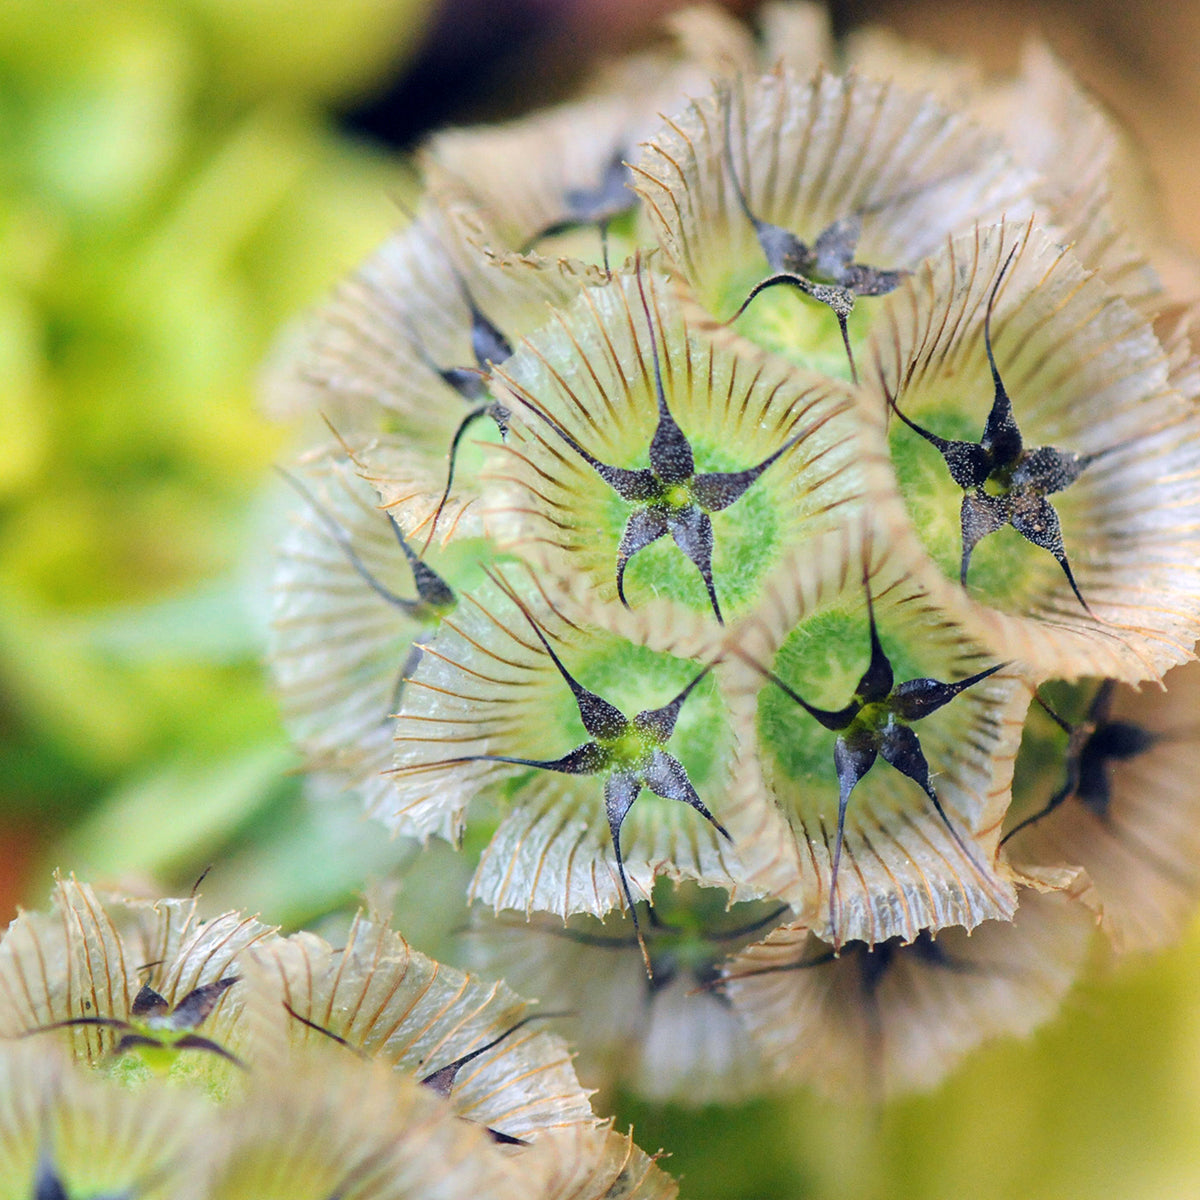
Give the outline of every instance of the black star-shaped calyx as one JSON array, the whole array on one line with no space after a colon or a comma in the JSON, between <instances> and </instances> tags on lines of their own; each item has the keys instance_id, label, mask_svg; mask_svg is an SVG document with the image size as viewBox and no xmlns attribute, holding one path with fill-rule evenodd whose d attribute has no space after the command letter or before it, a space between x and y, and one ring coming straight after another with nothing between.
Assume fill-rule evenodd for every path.
<instances>
[{"instance_id":1,"label":"black star-shaped calyx","mask_svg":"<svg viewBox=\"0 0 1200 1200\"><path fill-rule=\"evenodd\" d=\"M740 208L753 227L771 274L755 285L729 322L736 320L762 291L780 284L792 286L831 308L837 318L853 379L857 384L857 372L848 334L847 322L858 296L879 296L894 290L911 272L901 269L884 269L856 262L854 256L861 233L864 210L836 220L822 230L810 245L793 232L764 220L753 212L734 165L730 132L732 100L725 96L725 155L728 170Z\"/></svg>"},{"instance_id":2,"label":"black star-shaped calyx","mask_svg":"<svg viewBox=\"0 0 1200 1200\"><path fill-rule=\"evenodd\" d=\"M759 463L742 471L697 473L691 445L669 410L664 389L656 334L640 273L637 282L650 335L659 421L649 445L649 468L629 469L608 465L597 459L551 417L523 396L528 409L543 420L624 500L635 506L628 518L617 550L616 583L619 601L629 609L624 590L624 575L630 558L668 534L701 574L717 622L723 624L712 571L714 537L710 514L734 505L770 466L809 433L807 427Z\"/></svg>"},{"instance_id":3,"label":"black star-shaped calyx","mask_svg":"<svg viewBox=\"0 0 1200 1200\"><path fill-rule=\"evenodd\" d=\"M751 664L825 728L837 732L833 759L839 782L839 802L835 847L832 859L829 908L830 928L835 928L835 902L847 807L851 792L880 756L923 790L958 847L982 874L986 872L950 821L930 780L929 768L913 724L948 704L957 695L1004 667L1001 663L950 684L930 678L916 678L896 685L891 665L878 638L869 585L866 593L871 652L869 664L857 686L852 700L840 710L828 711L811 705L777 675L750 659Z\"/></svg>"},{"instance_id":4,"label":"black star-shaped calyx","mask_svg":"<svg viewBox=\"0 0 1200 1200\"><path fill-rule=\"evenodd\" d=\"M522 248L522 253L527 253L543 240L593 224L600 234L605 272L609 274L608 243L608 228L614 220L633 210L637 203L637 197L627 186L630 177L623 146L619 146L612 153L603 167L597 183L590 187L572 187L564 190L562 198L562 215L542 228L530 238Z\"/></svg>"},{"instance_id":5,"label":"black star-shaped calyx","mask_svg":"<svg viewBox=\"0 0 1200 1200\"><path fill-rule=\"evenodd\" d=\"M1111 718L1111 711L1116 682L1110 679L1101 684L1089 705L1084 719L1077 724L1071 724L1058 715L1040 696L1036 697L1042 708L1068 736L1065 781L1042 809L1021 821L1005 834L1001 841L1002 845L1022 830L1038 822L1069 799L1075 798L1102 820L1107 818L1111 799L1110 764L1129 760L1149 751L1162 737L1132 722Z\"/></svg>"},{"instance_id":6,"label":"black star-shaped calyx","mask_svg":"<svg viewBox=\"0 0 1200 1200\"><path fill-rule=\"evenodd\" d=\"M604 774L605 809L621 884L630 911L648 975L653 974L625 870L619 839L623 823L643 787L663 798L680 801L695 809L728 841L731 837L700 799L682 763L663 748L672 736L682 705L711 668L705 666L671 701L659 708L640 712L628 719L618 708L584 687L567 670L530 611L510 587L497 576L492 576L522 613L571 691L589 740L559 758L538 760L494 754L475 755L446 760L446 765L482 761L514 764L571 775Z\"/></svg>"},{"instance_id":7,"label":"black star-shaped calyx","mask_svg":"<svg viewBox=\"0 0 1200 1200\"><path fill-rule=\"evenodd\" d=\"M110 1028L121 1031L122 1035L113 1050L114 1056L141 1047L149 1050L168 1051L191 1049L208 1051L244 1069L245 1063L215 1042L194 1032L211 1013L226 990L238 981L239 977L230 976L193 989L172 1008L167 1000L147 984L142 985L131 1006L130 1020L100 1016L84 1016L67 1019L25 1031L19 1036L24 1037L58 1029L84 1026Z\"/></svg>"},{"instance_id":8,"label":"black star-shaped calyx","mask_svg":"<svg viewBox=\"0 0 1200 1200\"><path fill-rule=\"evenodd\" d=\"M994 385L994 400L979 443L945 439L923 428L902 413L890 392L887 400L900 420L941 452L954 482L964 490L961 508L962 549L960 582L965 588L972 551L983 538L1011 524L1027 541L1049 551L1058 561L1076 598L1086 611L1091 612L1078 587L1066 555L1058 514L1047 497L1070 486L1099 455L1065 451L1049 446L1026 449L993 355L990 322L998 290L1016 251L1016 245L1010 251L989 295L984 324L985 347Z\"/></svg>"}]
</instances>

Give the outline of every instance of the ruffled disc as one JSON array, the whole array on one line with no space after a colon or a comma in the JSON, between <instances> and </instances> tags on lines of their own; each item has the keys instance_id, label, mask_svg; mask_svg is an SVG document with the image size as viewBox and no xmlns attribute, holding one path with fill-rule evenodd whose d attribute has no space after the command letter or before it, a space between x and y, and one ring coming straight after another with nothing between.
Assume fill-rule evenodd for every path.
<instances>
[{"instance_id":1,"label":"ruffled disc","mask_svg":"<svg viewBox=\"0 0 1200 1200\"><path fill-rule=\"evenodd\" d=\"M1108 802L1093 794L1086 800L1077 790L1047 815L1015 833L1005 845L1015 869L1039 875L1047 868L1083 868L1081 899L1099 914L1102 927L1118 951L1155 950L1177 942L1194 915L1200 891L1200 799L1192 772L1200 767L1200 665L1194 663L1171 671L1164 681L1167 689L1116 687L1109 710L1088 755L1107 780ZM1036 769L1020 772L1027 779L1008 823L1009 827L1041 811L1066 782L1066 734L1050 725L1048 718L1041 722ZM1106 740L1115 743L1120 737L1132 750L1127 758L1098 753ZM1134 744L1121 728L1131 726L1146 735L1145 744ZM1041 710L1034 706L1029 712L1033 721ZM1118 724L1115 738L1110 724Z\"/></svg>"},{"instance_id":2,"label":"ruffled disc","mask_svg":"<svg viewBox=\"0 0 1200 1200\"><path fill-rule=\"evenodd\" d=\"M619 206L626 196L619 184L621 161L633 161L639 145L661 125L660 112L676 111L691 96L707 90L712 76L754 69L754 47L744 25L710 8L676 15L671 21L674 48L651 51L610 65L581 99L504 125L450 130L437 135L422 147L421 161L429 191L440 206L482 223L475 240L506 261L524 258L532 263L565 258L579 267L602 264L602 242L595 223L538 238L579 211L578 196L598 193L608 177L617 182L611 198ZM615 218L609 229L609 263L618 267L637 247L654 241L632 193L628 194L629 211Z\"/></svg>"},{"instance_id":3,"label":"ruffled disc","mask_svg":"<svg viewBox=\"0 0 1200 1200\"><path fill-rule=\"evenodd\" d=\"M842 383L797 369L713 325L695 305L679 298L664 278L643 270L616 276L609 285L588 290L535 335L496 374L511 394L512 428L508 445L494 450L488 467L485 524L502 546L510 546L580 593L606 603L617 601L617 566L623 535L645 506L623 499L562 435L607 466L645 469L659 420L653 353L657 347L665 402L693 453L696 479L704 473L746 471L780 454L731 504L711 511L713 583L726 622L750 608L765 577L789 550L819 531L850 526L860 520L869 451L860 441L852 396ZM676 625L702 631L716 625L713 606L700 571L666 532L628 559L624 596L634 610L669 600L677 610ZM654 328L652 334L641 302L643 288Z\"/></svg>"},{"instance_id":4,"label":"ruffled disc","mask_svg":"<svg viewBox=\"0 0 1200 1200\"><path fill-rule=\"evenodd\" d=\"M577 1079L565 1043L555 1032L557 1021L521 1023L538 1012L500 983L489 983L440 964L411 949L399 934L359 916L355 919L341 947L335 949L314 934L302 933L261 946L252 956L246 975L256 997L248 1002L264 1006L276 1036L260 1036L253 1060L272 1071L281 1047L310 1047L333 1040L303 1022L311 1022L359 1053L422 1080L507 1033L495 1048L463 1064L448 1089L451 1108L461 1118L521 1140L540 1130L576 1122L595 1123L590 1105Z\"/></svg>"},{"instance_id":5,"label":"ruffled disc","mask_svg":"<svg viewBox=\"0 0 1200 1200\"><path fill-rule=\"evenodd\" d=\"M545 1007L568 1010L570 1016L557 1024L578 1051L577 1066L585 1081L610 1093L618 1086L649 1101L696 1105L737 1102L762 1094L765 1067L722 995L712 989L720 963L747 944L758 939L788 911L786 906L767 900L728 905L726 895L718 890L660 884L656 889L654 909L660 923L642 927L654 974L648 979L631 921L575 916L565 924L555 917L519 922L476 911L470 933L469 960L485 974L502 976L515 987L538 995Z\"/></svg>"},{"instance_id":6,"label":"ruffled disc","mask_svg":"<svg viewBox=\"0 0 1200 1200\"><path fill-rule=\"evenodd\" d=\"M195 899L150 901L99 899L90 886L71 879L56 882L50 913L23 912L9 927L0 948L0 1037L20 1037L54 1023L85 1017L105 1017L130 1022L133 999L146 982L173 1007L194 989L237 973L236 960L245 949L273 935L273 930L253 919L231 912L201 923ZM38 1033L36 1037L67 1042L76 1057L95 1065L113 1049L122 1031L104 1027L79 1026L56 1032ZM241 999L235 986L223 994L198 1031L236 1055ZM205 1067L219 1062L215 1055L203 1054Z\"/></svg>"},{"instance_id":7,"label":"ruffled disc","mask_svg":"<svg viewBox=\"0 0 1200 1200\"><path fill-rule=\"evenodd\" d=\"M1169 388L1167 358L1149 326L1065 251L1036 229L1000 225L953 240L926 261L900 290L882 299L866 350L864 388L876 421L886 423L897 482L915 530L947 582L936 599L999 658L1021 660L1035 677L1097 675L1136 680L1159 675L1167 666L1188 659L1200 625L1200 551L1196 531L1200 526L1200 425L1196 411ZM993 352L1027 451L1047 445L1065 453L1096 456L1073 483L1049 497L1060 522L1065 555L1089 612L1084 609L1051 551L1031 544L1007 526L977 543L964 592L959 586L962 488L953 482L941 452L888 411L887 394L908 418L944 438L979 441L993 403L994 387L986 359L983 327L989 295L1013 247L1017 248L998 294L992 321Z\"/></svg>"},{"instance_id":8,"label":"ruffled disc","mask_svg":"<svg viewBox=\"0 0 1200 1200\"><path fill-rule=\"evenodd\" d=\"M363 1063L335 1045L323 1053L314 1050L285 1064L279 1072L256 1072L243 1102L223 1110L194 1149L196 1168L179 1200L394 1200L516 1200L530 1195L517 1162L508 1162L482 1131L454 1117L441 1097L378 1064Z\"/></svg>"},{"instance_id":9,"label":"ruffled disc","mask_svg":"<svg viewBox=\"0 0 1200 1200\"><path fill-rule=\"evenodd\" d=\"M452 837L462 826L467 806L476 796L494 798L506 813L482 857L471 888L471 897L497 908L600 915L624 902L604 807L604 774L566 775L495 762L454 761L483 754L538 759L556 759L588 741L570 690L506 588L491 582L465 598L429 644L407 687L396 727L395 790L390 808L376 814L403 835ZM504 587L515 587L566 667L580 683L616 705L626 717L667 704L700 672L702 664L649 650L616 635L571 623L523 573L513 571ZM625 820L621 842L632 893L648 897L656 874L736 888L736 852L701 815L686 804L642 791ZM666 750L681 761L702 800L720 821L728 780L732 731L712 672L688 696Z\"/></svg>"},{"instance_id":10,"label":"ruffled disc","mask_svg":"<svg viewBox=\"0 0 1200 1200\"><path fill-rule=\"evenodd\" d=\"M849 703L871 658L862 559L847 557L845 548L832 541L822 553L801 554L771 582L757 611L732 631L726 645L731 664L730 692L739 742L727 823L750 885L791 904L815 933L830 940L878 943L897 936L909 941L921 931L1012 917L1015 891L995 859L1000 823L1009 804L1011 772L1029 694L1008 668L967 687L934 712L911 722L951 832L920 785L879 756L849 794L831 926L830 895L840 789L834 756L837 734L823 726L761 672L769 669L811 705L834 711ZM908 566L903 536L869 547L870 585L882 647L892 666L895 685L919 677L954 683L998 664L937 608Z\"/></svg>"},{"instance_id":11,"label":"ruffled disc","mask_svg":"<svg viewBox=\"0 0 1200 1200\"><path fill-rule=\"evenodd\" d=\"M676 1181L657 1165L657 1155L649 1155L634 1144L632 1137L614 1132L610 1122L597 1128L576 1124L546 1131L536 1137L537 1155L521 1162L520 1166L529 1170L525 1195L540 1200L675 1200L679 1189Z\"/></svg>"},{"instance_id":12,"label":"ruffled disc","mask_svg":"<svg viewBox=\"0 0 1200 1200\"><path fill-rule=\"evenodd\" d=\"M546 303L562 303L578 285L556 270L539 271L527 263L498 268L465 240L457 223L427 202L412 223L386 240L331 297L281 343L266 371L263 384L264 403L272 414L283 419L318 413L347 438L396 432L428 457L445 478L445 456L455 431L472 404L438 372L480 367L472 337L475 315L472 306L514 345L521 333L543 320Z\"/></svg>"},{"instance_id":13,"label":"ruffled disc","mask_svg":"<svg viewBox=\"0 0 1200 1200\"><path fill-rule=\"evenodd\" d=\"M326 455L297 469L292 478L305 491L299 498L301 509L279 548L273 583L273 609L268 652L286 727L312 770L321 774L329 784L360 791L370 809L381 804L391 785L383 775L392 761L392 716L399 706L405 676L417 665L415 643L432 636L445 607L423 602L415 584L414 572L375 491L346 460ZM435 545L423 561L453 590L482 578L474 563L481 545L464 537L455 513L447 515L447 529L457 529L460 535L448 551ZM414 536L408 541L413 554L423 549ZM368 454L375 463L383 459L379 448Z\"/></svg>"},{"instance_id":14,"label":"ruffled disc","mask_svg":"<svg viewBox=\"0 0 1200 1200\"><path fill-rule=\"evenodd\" d=\"M752 225L737 199L738 182L754 215L794 234L811 246L833 222L859 216L863 225L854 260L885 270L912 269L948 235L977 221L1029 213L1030 174L1015 165L996 137L945 110L935 100L856 75L837 77L821 70L804 79L781 67L769 75L706 95L677 117L647 145L636 165L637 183L667 257L714 315L725 320L737 311L753 286L771 274ZM794 288L778 287L757 298L737 324L740 331L808 366L848 377L848 367L834 315L822 304L788 295ZM860 332L877 299L860 299L850 332ZM728 168L725 126L728 105L735 179Z\"/></svg>"},{"instance_id":15,"label":"ruffled disc","mask_svg":"<svg viewBox=\"0 0 1200 1200\"><path fill-rule=\"evenodd\" d=\"M206 1140L209 1105L186 1091L151 1082L148 1088L135 1091L82 1069L68 1059L58 1044L42 1043L0 1044L0 1196L34 1200L64 1194L72 1198L135 1196L140 1200L176 1200L185 1177L184 1163L193 1139ZM59 1185L64 1193L49 1191L49 1178ZM40 1173L42 1187L34 1188Z\"/></svg>"},{"instance_id":16,"label":"ruffled disc","mask_svg":"<svg viewBox=\"0 0 1200 1200\"><path fill-rule=\"evenodd\" d=\"M1053 1015L1083 965L1092 926L1086 909L1061 895L1043 895L1025 889L1013 922L988 921L969 935L962 929L949 929L906 946L892 940L869 951L861 942L844 945L839 956L800 925L780 928L733 960L725 972L725 991L776 1078L786 1083L805 1083L838 1100L883 1099L895 1094L934 1087L976 1044L1000 1035L1026 1035Z\"/></svg>"}]
</instances>

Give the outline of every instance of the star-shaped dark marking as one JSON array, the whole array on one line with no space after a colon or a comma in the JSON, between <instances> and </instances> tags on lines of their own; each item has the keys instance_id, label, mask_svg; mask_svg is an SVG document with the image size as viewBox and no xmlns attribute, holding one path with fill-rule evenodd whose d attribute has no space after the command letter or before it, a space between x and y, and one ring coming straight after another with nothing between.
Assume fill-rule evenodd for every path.
<instances>
[{"instance_id":1,"label":"star-shaped dark marking","mask_svg":"<svg viewBox=\"0 0 1200 1200\"><path fill-rule=\"evenodd\" d=\"M1067 723L1037 694L1038 704L1068 736L1065 781L1043 808L1021 821L1001 838L1001 846L1022 830L1040 821L1068 800L1076 799L1102 820L1107 820L1111 801L1110 764L1136 758L1153 748L1164 737L1132 722L1112 718L1111 711L1117 681L1109 679L1101 684L1089 705L1084 719L1076 724Z\"/></svg>"},{"instance_id":2,"label":"star-shaped dark marking","mask_svg":"<svg viewBox=\"0 0 1200 1200\"><path fill-rule=\"evenodd\" d=\"M1080 593L1066 554L1058 514L1047 497L1068 487L1100 454L1080 454L1048 446L1026 449L1014 416L1012 404L1000 376L993 353L990 323L998 291L1018 246L1013 245L993 285L985 312L984 341L994 386L994 400L979 443L945 439L921 427L902 412L889 392L888 403L899 418L941 453L954 482L964 490L961 508L962 553L959 583L965 588L972 551L983 538L1009 524L1031 543L1049 551L1059 563L1077 600L1090 615L1094 615Z\"/></svg>"},{"instance_id":3,"label":"star-shaped dark marking","mask_svg":"<svg viewBox=\"0 0 1200 1200\"><path fill-rule=\"evenodd\" d=\"M242 1061L215 1042L194 1032L211 1013L227 989L237 982L240 977L230 976L193 989L172 1008L166 999L147 984L143 984L132 1002L130 1020L100 1016L84 1016L67 1019L24 1031L18 1036L23 1038L52 1030L85 1026L109 1028L121 1031L122 1035L113 1050L114 1057L138 1048L169 1051L192 1049L210 1052L241 1068L247 1069Z\"/></svg>"},{"instance_id":4,"label":"star-shaped dark marking","mask_svg":"<svg viewBox=\"0 0 1200 1200\"><path fill-rule=\"evenodd\" d=\"M725 95L725 154L727 167L740 208L753 227L771 274L755 285L729 322L735 321L762 291L780 284L791 286L831 308L837 319L854 382L859 381L848 333L847 322L858 296L879 296L894 290L911 272L900 269L883 269L856 262L854 256L861 234L863 215L870 210L865 209L834 221L819 233L811 246L791 231L762 219L752 210L733 162L731 131L732 101Z\"/></svg>"},{"instance_id":5,"label":"star-shaped dark marking","mask_svg":"<svg viewBox=\"0 0 1200 1200\"><path fill-rule=\"evenodd\" d=\"M714 537L710 514L724 510L737 502L769 467L812 431L806 427L756 465L740 471L697 473L690 443L670 412L664 390L656 334L640 273L637 282L650 335L659 421L649 445L649 468L629 469L602 463L529 398L517 393L528 409L539 417L615 491L620 498L635 506L628 518L617 550L616 583L619 600L626 608L630 608L624 592L624 576L630 558L668 534L701 574L717 623L724 623L717 597L712 568Z\"/></svg>"},{"instance_id":6,"label":"star-shaped dark marking","mask_svg":"<svg viewBox=\"0 0 1200 1200\"><path fill-rule=\"evenodd\" d=\"M444 1098L449 1099L461 1068L500 1044L517 1031L534 1021L560 1018L574 1014L567 1012L545 1012L532 1014L517 1022L487 1043L418 1079L421 1085L429 1088ZM338 1034L298 1013L285 1001L283 1006L290 1016L305 1026L325 1036L366 1061L371 1056ZM487 1132L495 1143L510 1145L528 1145L527 1141L485 1126Z\"/></svg>"},{"instance_id":7,"label":"star-shaped dark marking","mask_svg":"<svg viewBox=\"0 0 1200 1200\"><path fill-rule=\"evenodd\" d=\"M681 762L663 748L671 737L684 702L712 668L705 666L671 701L659 708L640 712L630 720L616 707L578 682L564 665L528 608L503 580L492 576L522 613L574 696L583 726L591 739L558 758L537 760L503 755L476 755L444 760L444 765L474 762L501 762L572 775L604 774L605 809L620 880L648 975L652 976L652 968L626 874L620 843L621 826L643 788L663 798L680 801L697 810L727 841L733 839L702 802Z\"/></svg>"},{"instance_id":8,"label":"star-shaped dark marking","mask_svg":"<svg viewBox=\"0 0 1200 1200\"><path fill-rule=\"evenodd\" d=\"M832 859L829 907L830 928L835 930L837 880L843 844L846 812L851 792L880 756L922 789L957 846L985 878L988 874L950 821L930 780L928 764L912 725L946 705L959 694L1003 668L1002 662L954 683L944 683L931 678L916 678L896 685L891 665L878 638L869 585L866 591L871 653L868 667L860 679L851 701L842 710L830 711L812 706L781 678L751 658L745 659L825 728L837 733L834 749L834 762L839 784L839 802L835 847Z\"/></svg>"},{"instance_id":9,"label":"star-shaped dark marking","mask_svg":"<svg viewBox=\"0 0 1200 1200\"><path fill-rule=\"evenodd\" d=\"M590 225L596 226L600 234L605 274L610 275L608 248L608 229L613 221L633 210L637 203L637 197L627 186L630 177L623 147L617 147L604 165L597 183L590 187L575 187L564 190L562 215L530 237L520 251L528 254L540 241Z\"/></svg>"}]
</instances>

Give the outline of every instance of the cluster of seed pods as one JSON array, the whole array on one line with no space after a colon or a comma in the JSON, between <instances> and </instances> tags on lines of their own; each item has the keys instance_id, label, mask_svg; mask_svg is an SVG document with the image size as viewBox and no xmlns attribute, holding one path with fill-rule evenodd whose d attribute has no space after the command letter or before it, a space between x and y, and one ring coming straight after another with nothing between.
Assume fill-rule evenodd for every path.
<instances>
[{"instance_id":1,"label":"cluster of seed pods","mask_svg":"<svg viewBox=\"0 0 1200 1200\"><path fill-rule=\"evenodd\" d=\"M290 936L234 911L202 920L196 897L153 901L105 895L72 879L56 882L49 911L21 913L0 943L0 1195L28 1200L399 1200L418 1197L559 1200L671 1200L676 1184L629 1139L596 1119L554 1022L563 1014L534 1008L504 986L446 967L414 950L388 927L358 914L335 946L308 932Z\"/></svg>"},{"instance_id":2,"label":"cluster of seed pods","mask_svg":"<svg viewBox=\"0 0 1200 1200\"><path fill-rule=\"evenodd\" d=\"M1178 935L1200 888L1200 798L1187 783L1198 742L1191 712L1200 611L1200 372L1159 239L1122 226L1111 198L1124 162L1119 136L1044 49L1031 48L1016 79L970 90L951 66L871 37L837 46L815 7L775 5L754 32L707 10L681 14L664 44L609 69L578 102L507 126L444 132L423 147L424 198L411 218L291 339L271 371L267 398L280 415L309 418L313 448L288 470L300 504L277 568L272 668L315 793L351 788L396 835L482 846L470 885L472 963L577 1016L566 1025L594 1082L617 1078L648 1095L720 1100L806 1080L842 1095L880 1095L931 1084L976 1041L1045 1020L1076 975L1097 922L1120 951L1162 945Z\"/></svg>"}]
</instances>

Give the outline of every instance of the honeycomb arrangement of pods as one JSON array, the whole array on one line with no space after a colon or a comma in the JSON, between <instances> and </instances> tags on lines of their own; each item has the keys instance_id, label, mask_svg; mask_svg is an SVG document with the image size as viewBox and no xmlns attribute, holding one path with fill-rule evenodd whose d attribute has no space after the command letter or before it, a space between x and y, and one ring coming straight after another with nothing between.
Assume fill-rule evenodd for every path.
<instances>
[{"instance_id":1,"label":"honeycomb arrangement of pods","mask_svg":"<svg viewBox=\"0 0 1200 1200\"><path fill-rule=\"evenodd\" d=\"M507 125L439 133L419 152L425 187L417 212L286 341L269 373L268 404L309 430L311 449L287 468L297 507L276 568L272 662L287 721L318 794L350 789L395 836L463 842L478 853L468 893L430 897L430 904L471 906L471 964L562 1010L585 1077L698 1103L806 1081L839 1095L882 1095L931 1084L985 1036L1029 1030L1052 1013L1080 969L1097 924L1119 952L1159 947L1178 936L1200 890L1200 797L1189 781L1196 757L1194 646L1200 630L1200 380L1180 262L1131 188L1124 140L1044 48L1029 47L1016 77L983 84L961 68L869 34L835 45L818 8L776 5L754 32L707 9L680 14L659 45L605 70L575 102Z\"/></svg>"}]
</instances>

